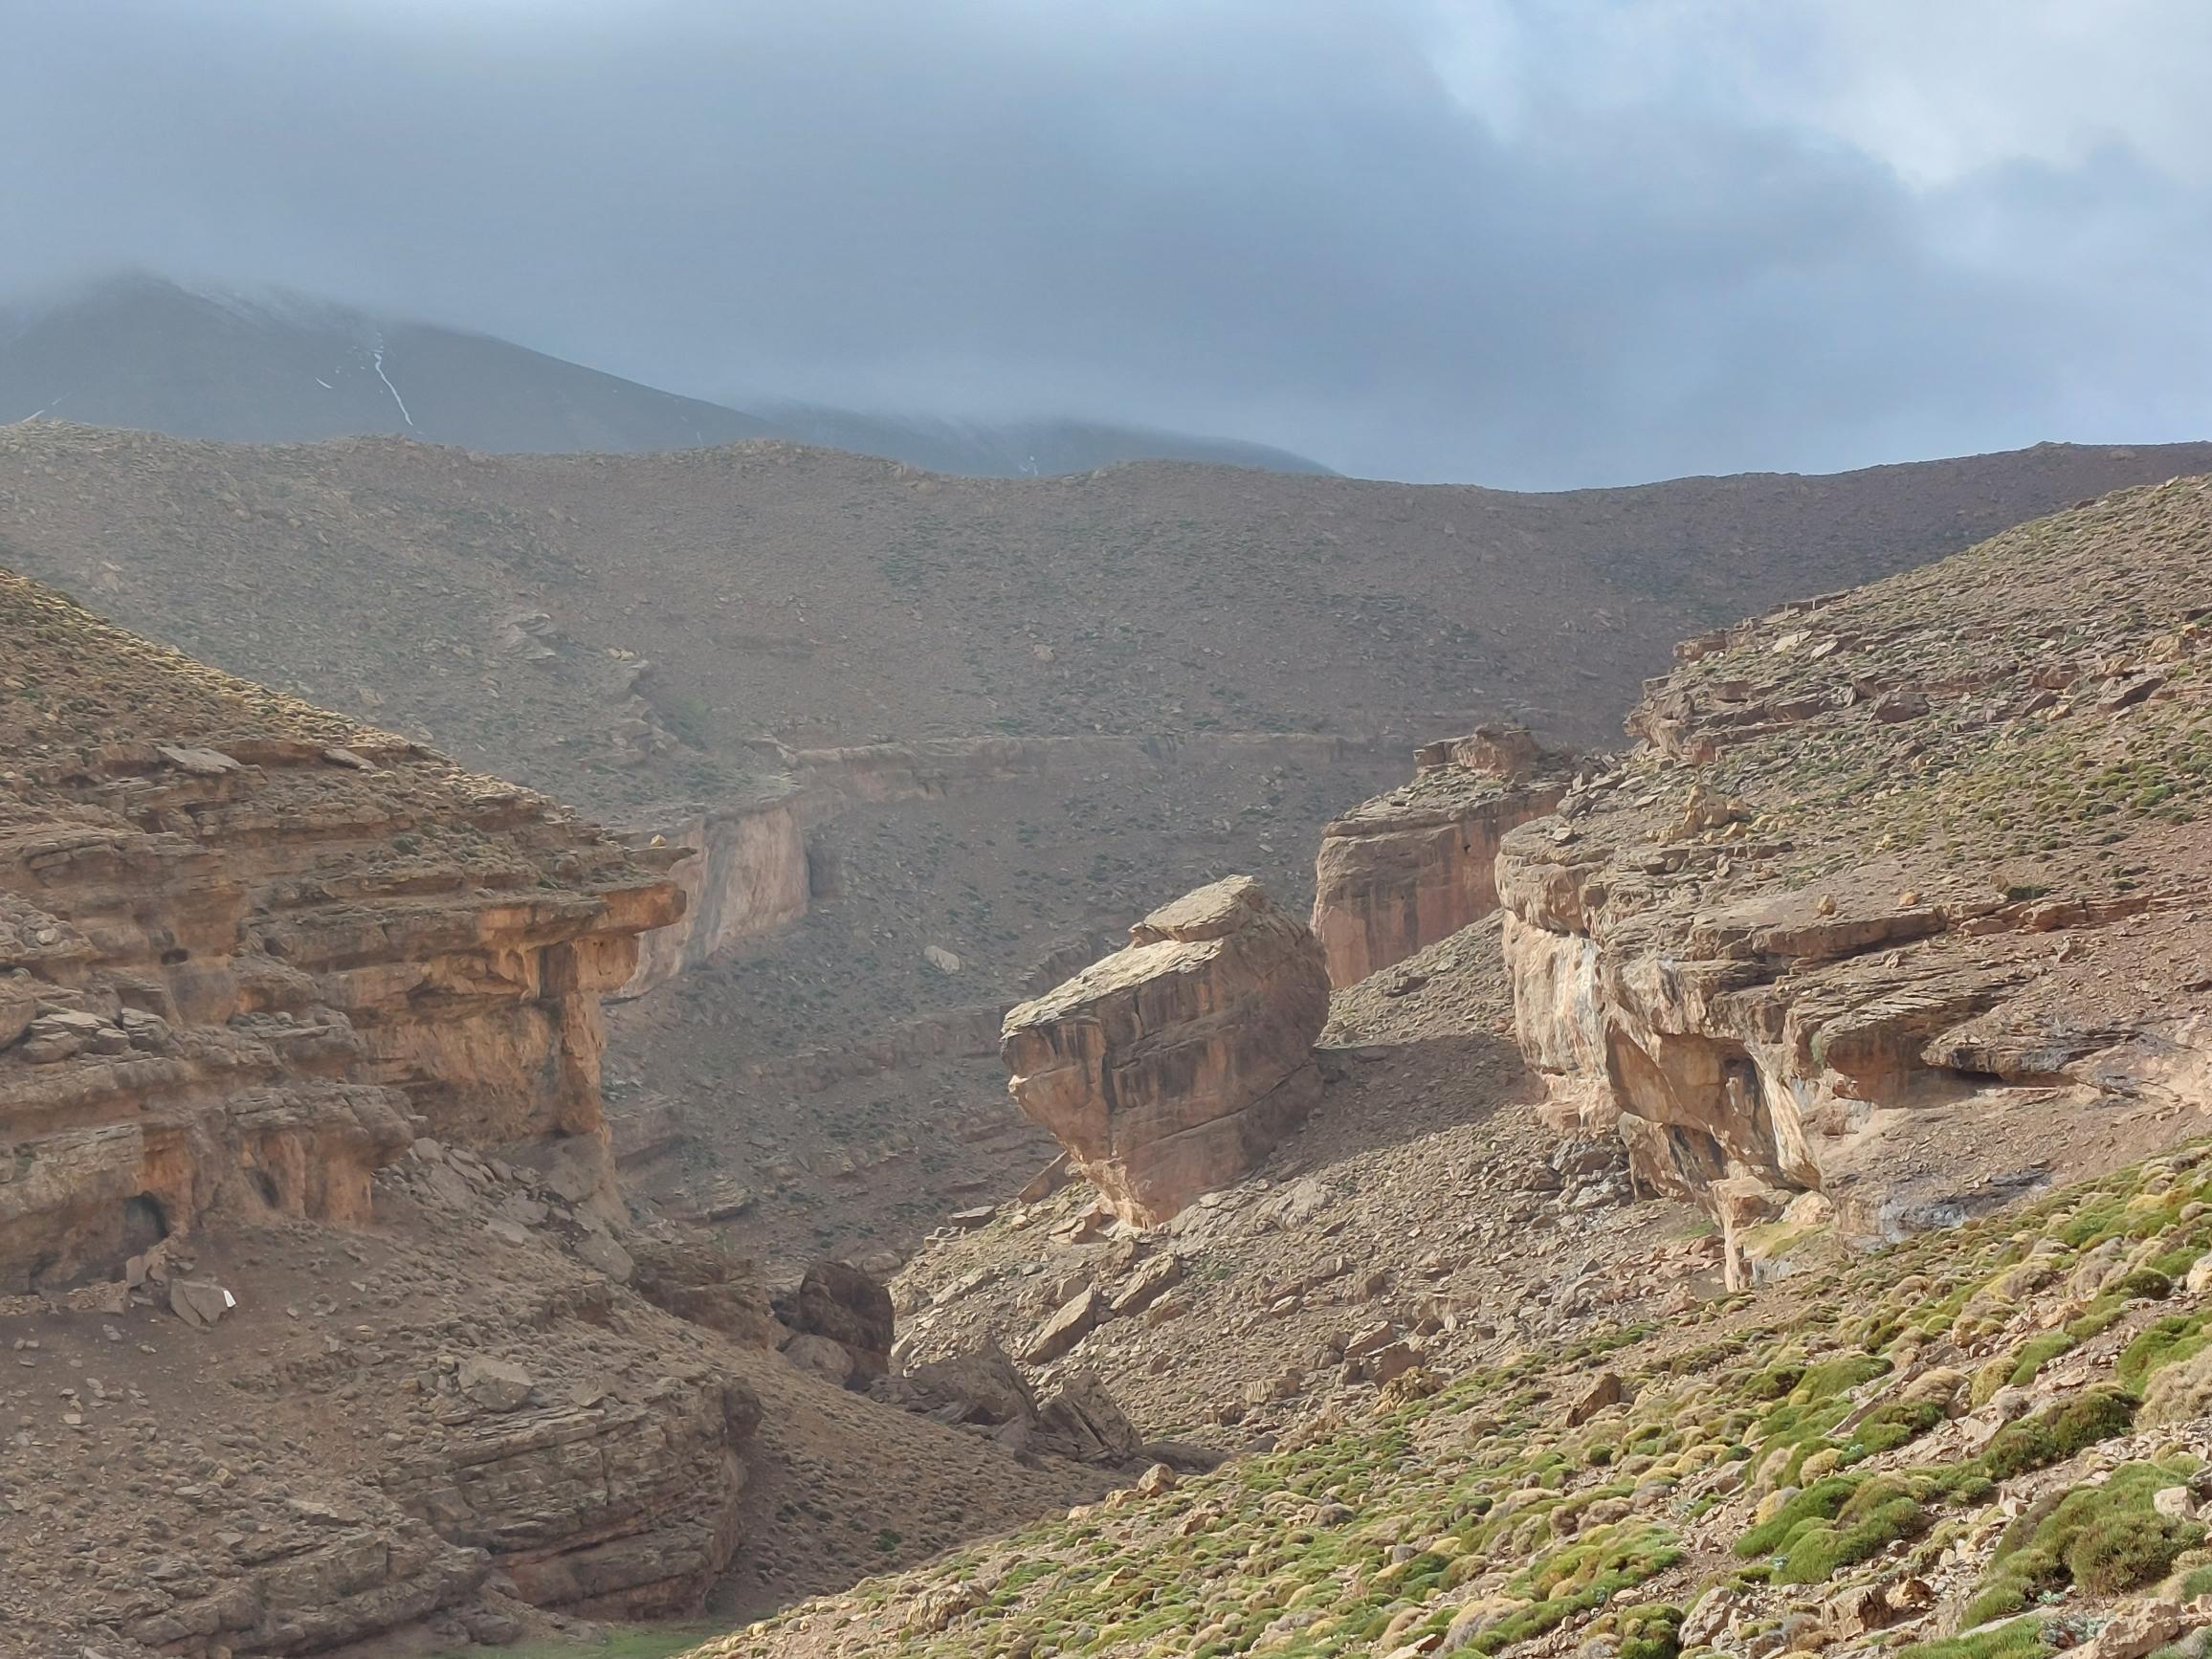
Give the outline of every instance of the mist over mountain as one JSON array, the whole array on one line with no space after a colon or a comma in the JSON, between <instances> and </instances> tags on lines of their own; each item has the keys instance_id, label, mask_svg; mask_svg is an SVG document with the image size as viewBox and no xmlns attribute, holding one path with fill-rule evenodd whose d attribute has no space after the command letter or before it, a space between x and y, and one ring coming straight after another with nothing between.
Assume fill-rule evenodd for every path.
<instances>
[{"instance_id":1,"label":"mist over mountain","mask_svg":"<svg viewBox=\"0 0 2212 1659\"><path fill-rule=\"evenodd\" d=\"M672 393L486 335L363 310L321 298L276 290L254 293L194 288L145 272L112 276L0 312L0 422L44 417L233 442L285 443L389 432L490 453L646 452L779 438L900 460L939 472L983 476L1071 473L1129 460L1171 459L1307 474L1328 471L1309 459L1263 445L1066 418L978 422L857 411L790 402L749 410Z\"/></svg>"}]
</instances>

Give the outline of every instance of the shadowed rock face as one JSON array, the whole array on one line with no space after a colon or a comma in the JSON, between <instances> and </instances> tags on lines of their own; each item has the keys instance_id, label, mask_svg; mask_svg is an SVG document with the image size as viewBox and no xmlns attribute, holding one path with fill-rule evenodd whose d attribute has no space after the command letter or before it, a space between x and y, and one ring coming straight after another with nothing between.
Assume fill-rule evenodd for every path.
<instances>
[{"instance_id":1,"label":"shadowed rock face","mask_svg":"<svg viewBox=\"0 0 2212 1659\"><path fill-rule=\"evenodd\" d=\"M1418 749L1416 776L1408 785L1372 800L1326 826L1316 860L1312 928L1323 947L1331 984L1341 988L1394 964L1491 913L1498 904L1493 868L1500 840L1509 830L1553 810L1566 788L1566 758L1542 752L1526 729L1502 724Z\"/></svg>"},{"instance_id":2,"label":"shadowed rock face","mask_svg":"<svg viewBox=\"0 0 2212 1659\"><path fill-rule=\"evenodd\" d=\"M407 1513L428 1519L444 1539L485 1551L525 1602L605 1617L643 1617L683 1612L696 1606L728 1561L741 1535L739 1509L745 1479L741 1454L758 1427L761 1403L741 1384L724 1380L683 1382L671 1378L655 1383L645 1400L584 1407L534 1400L483 1413L396 1457L381 1473L381 1486Z\"/></svg>"},{"instance_id":3,"label":"shadowed rock face","mask_svg":"<svg viewBox=\"0 0 2212 1659\"><path fill-rule=\"evenodd\" d=\"M894 1338L895 1316L891 1299L882 1284L861 1270L844 1261L823 1260L809 1267L795 1296L789 1322L798 1334L823 1337L840 1345L851 1360L854 1385L861 1386L885 1373Z\"/></svg>"},{"instance_id":4,"label":"shadowed rock face","mask_svg":"<svg viewBox=\"0 0 2212 1659\"><path fill-rule=\"evenodd\" d=\"M1210 884L1154 913L1131 929L1131 944L1006 1016L1002 1054L1012 1075L1009 1089L1023 1111L1051 1131L1116 1213L1140 1226L1163 1222L1201 1195L1240 1179L1307 1112L1321 1091L1312 1045L1327 1016L1329 985L1318 944L1304 925L1275 908L1257 882L1240 875Z\"/></svg>"}]
</instances>

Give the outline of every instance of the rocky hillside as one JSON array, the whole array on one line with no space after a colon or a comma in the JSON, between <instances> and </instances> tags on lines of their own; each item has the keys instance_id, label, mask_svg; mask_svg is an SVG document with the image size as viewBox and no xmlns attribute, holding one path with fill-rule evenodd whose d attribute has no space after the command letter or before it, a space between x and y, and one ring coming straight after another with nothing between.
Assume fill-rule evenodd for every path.
<instances>
[{"instance_id":1,"label":"rocky hillside","mask_svg":"<svg viewBox=\"0 0 2212 1659\"><path fill-rule=\"evenodd\" d=\"M693 1610L711 1593L758 1605L948 1545L983 1523L1098 1490L1095 1472L1046 1457L1019 1469L1002 1449L862 1400L818 1379L822 1322L802 1304L786 1331L748 1265L700 1236L634 1220L614 1181L600 1096L601 996L632 975L637 935L676 916L680 895L658 866L534 794L126 634L22 577L0 573L0 1340L12 1361L0 1382L0 1622L11 1654L309 1654L385 1633L505 1640L551 1621ZM860 1479L860 1464L910 1471L890 1488Z\"/></svg>"},{"instance_id":2,"label":"rocky hillside","mask_svg":"<svg viewBox=\"0 0 2212 1659\"><path fill-rule=\"evenodd\" d=\"M1340 991L1321 1049L1323 1097L1260 1168L1154 1228L1114 1223L1082 1183L957 1217L894 1287L908 1320L887 1391L927 1409L987 1359L1045 1380L1071 1366L1097 1373L1147 1433L1243 1454L1215 1474L1168 1466L1101 1505L786 1614L708 1653L1578 1653L1618 1659L1821 1650L1984 1659L2079 1646L2106 1659L2201 1653L2212 1620L2206 1364L2212 1203L2200 1130L2206 1097L2200 774L2212 776L2212 708L2201 685L2212 484L2187 479L2122 493L2015 531L1935 566L1693 640L1636 712L1637 750L1581 769L1552 814L1507 832L1495 865L1505 910Z\"/></svg>"},{"instance_id":3,"label":"rocky hillside","mask_svg":"<svg viewBox=\"0 0 2212 1659\"><path fill-rule=\"evenodd\" d=\"M2202 812L2212 786L2212 705L2203 575L2212 563L2212 483L2181 479L2112 497L2028 525L1937 564L1692 641L1630 718L1643 741L1617 768L1570 791L1558 814L1510 833L1497 863L1523 1047L1548 1074L1559 1117L1626 1137L1641 1183L1699 1199L1755 1253L1829 1205L1853 1233L1884 1238L1963 1216L2166 1136L2204 1095L2212 998L2202 886L2212 854Z\"/></svg>"},{"instance_id":4,"label":"rocky hillside","mask_svg":"<svg viewBox=\"0 0 2212 1659\"><path fill-rule=\"evenodd\" d=\"M958 480L827 453L758 445L670 455L488 456L386 439L254 450L42 424L0 430L0 555L196 653L579 803L649 838L701 850L673 873L687 889L686 934L659 939L614 1033L627 1142L668 1201L788 1257L909 1247L940 1213L1021 1181L1033 1145L983 1129L1003 1105L988 1053L933 1054L923 1069L870 1075L853 1057L914 1052L1037 991L1040 964L1118 936L1168 894L1243 871L1297 910L1314 897L1312 853L1321 826L1402 777L1411 745L1516 710L1553 741L1615 741L1619 717L1675 639L1769 599L1881 574L2102 488L2212 462L2212 451L2044 450L1825 478L1743 477L1545 497L1171 467L1135 467L1056 480ZM1480 851L1411 874L1410 945L1482 897ZM1431 831L1367 837L1362 852L1441 839Z\"/></svg>"},{"instance_id":5,"label":"rocky hillside","mask_svg":"<svg viewBox=\"0 0 2212 1659\"><path fill-rule=\"evenodd\" d=\"M606 812L718 792L716 767L763 759L745 746L767 734L794 748L1008 734L1392 733L1406 746L1502 711L1564 740L1612 742L1620 716L1677 639L1782 598L1882 576L2114 486L2212 466L2212 448L2041 450L1824 477L1751 476L1543 496L1143 464L1056 480L959 479L830 453L763 444L662 455L488 456L381 438L292 448L243 448L37 423L0 430L0 528L13 563L210 661L361 715Z\"/></svg>"},{"instance_id":6,"label":"rocky hillside","mask_svg":"<svg viewBox=\"0 0 2212 1659\"><path fill-rule=\"evenodd\" d=\"M1512 1001L1494 916L1337 995L1316 1055L1323 1088L1306 1117L1248 1177L1225 1179L1160 1228L1116 1225L1088 1181L1044 1176L1027 1191L960 1212L893 1282L903 1323L895 1361L911 1376L1000 1351L1045 1387L1068 1366L1095 1373L1146 1436L1255 1453L1314 1424L1362 1417L1397 1375L1417 1368L1453 1375L1538 1342L1575 1341L1607 1317L1678 1311L1717 1281L1719 1244L1681 1205L1631 1195L1617 1141L1561 1138L1538 1122L1539 1089L1513 1045Z\"/></svg>"},{"instance_id":7,"label":"rocky hillside","mask_svg":"<svg viewBox=\"0 0 2212 1659\"><path fill-rule=\"evenodd\" d=\"M752 1194L732 1224L762 1248L861 1250L910 1244L964 1183L1022 1179L957 1128L1001 1106L989 1055L817 1092L773 1080L825 1075L809 1057L908 1051L911 1033L1035 994L1034 970L1062 951L1116 938L1167 895L1240 871L1303 910L1321 826L1400 779L1412 745L1515 710L1553 741L1614 742L1620 715L1677 638L1772 599L1882 574L2110 486L2212 463L2212 451L2043 450L1825 478L1748 477L1546 497L1146 465L1055 480L953 479L826 453L760 445L669 455L485 456L388 439L252 450L40 423L0 432L0 556L194 653L580 803L629 829L703 852L678 868L692 934L655 942L641 988L689 967L616 1020L617 1069L673 1201L719 1211ZM918 1208L896 1148L948 1146ZM1479 852L1432 870L1450 889L1483 869ZM730 1078L757 1106L732 1120Z\"/></svg>"},{"instance_id":8,"label":"rocky hillside","mask_svg":"<svg viewBox=\"0 0 2212 1659\"><path fill-rule=\"evenodd\" d=\"M1212 1475L1168 1471L1047 1523L812 1604L699 1650L705 1659L840 1654L998 1655L1569 1653L1663 1659L1680 1654L1903 1653L1913 1659L2019 1659L2075 1646L2091 1659L2198 1654L2212 1618L2207 1316L2202 1301L2212 1214L2203 1149L2197 1146L1868 1259L1829 1256L1781 1286L1700 1302L1661 1321L1604 1319L1571 1342L1536 1342L1449 1379L1409 1368L1338 1421L1317 1421Z\"/></svg>"}]
</instances>

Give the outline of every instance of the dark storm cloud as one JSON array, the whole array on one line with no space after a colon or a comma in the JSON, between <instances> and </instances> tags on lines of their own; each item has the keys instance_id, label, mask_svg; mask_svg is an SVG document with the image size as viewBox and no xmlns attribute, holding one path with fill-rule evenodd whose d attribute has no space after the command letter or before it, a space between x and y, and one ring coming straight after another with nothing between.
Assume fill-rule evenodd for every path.
<instances>
[{"instance_id":1,"label":"dark storm cloud","mask_svg":"<svg viewBox=\"0 0 2212 1659\"><path fill-rule=\"evenodd\" d=\"M1272 440L1357 472L1548 486L1756 467L1822 468L2061 437L2143 439L2212 432L2212 338L2202 291L2212 254L2205 192L2117 138L2066 156L2002 155L1918 182L1835 124L1794 120L1727 88L1580 97L1575 29L1520 32L1521 70L1486 59L1446 0L1183 0L756 4L720 0L0 0L0 287L19 288L124 262L229 282L281 284L489 331L700 396L768 394L948 412L1073 412ZM1514 109L1467 89L1478 85L1514 80Z\"/></svg>"}]
</instances>

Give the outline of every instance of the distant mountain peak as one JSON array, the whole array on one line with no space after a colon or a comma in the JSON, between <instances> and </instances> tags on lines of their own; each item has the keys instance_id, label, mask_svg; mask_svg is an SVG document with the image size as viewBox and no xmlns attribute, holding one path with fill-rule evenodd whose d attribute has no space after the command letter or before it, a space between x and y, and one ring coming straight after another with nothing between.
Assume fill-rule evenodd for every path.
<instances>
[{"instance_id":1,"label":"distant mountain peak","mask_svg":"<svg viewBox=\"0 0 2212 1659\"><path fill-rule=\"evenodd\" d=\"M287 288L184 282L144 269L124 269L0 308L0 424L39 416L225 441L284 443L388 432L491 453L634 452L715 446L768 437L878 455L946 473L1006 476L1081 472L1125 460L1160 459L1316 474L1328 470L1298 455L1254 444L1067 418L967 422L776 403L754 411L672 393L479 333L387 315Z\"/></svg>"}]
</instances>

